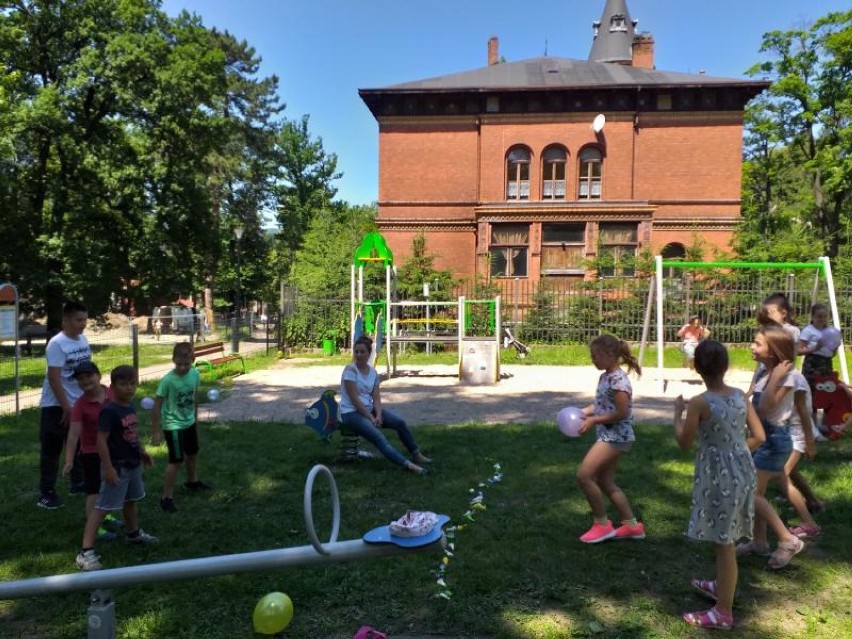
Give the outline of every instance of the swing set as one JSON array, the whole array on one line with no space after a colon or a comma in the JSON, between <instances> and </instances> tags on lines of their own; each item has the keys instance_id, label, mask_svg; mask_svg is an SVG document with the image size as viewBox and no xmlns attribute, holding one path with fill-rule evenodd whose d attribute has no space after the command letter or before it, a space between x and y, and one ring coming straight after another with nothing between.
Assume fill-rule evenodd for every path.
<instances>
[{"instance_id":1,"label":"swing set","mask_svg":"<svg viewBox=\"0 0 852 639\"><path fill-rule=\"evenodd\" d=\"M665 391L668 380L664 362L664 351L666 332L672 323L672 316L677 317L676 325L680 320L679 313L684 312L683 320L700 310L705 310L704 325L711 326L714 313L741 311L738 317L742 329L752 334L756 312L762 299L773 292L784 290L789 298L804 297L809 300L808 306L818 301L821 283L827 296L833 325L839 328L841 324L829 258L821 257L815 262L745 262L733 261L705 262L666 260L661 256L655 256L655 274L650 285L642 331L640 361L644 354L652 321L652 307L656 309L656 378L661 392ZM739 271L754 271L753 278L736 288L726 288L722 283L725 274L734 274ZM813 271L814 277L810 290L797 291L795 273ZM848 385L849 377L845 350L842 340L838 352L842 378ZM672 276L677 272L699 272L701 276L676 278ZM714 336L721 341L738 341L729 339L714 330ZM671 275L665 278L665 269ZM667 299L670 303L666 309Z\"/></svg>"}]
</instances>

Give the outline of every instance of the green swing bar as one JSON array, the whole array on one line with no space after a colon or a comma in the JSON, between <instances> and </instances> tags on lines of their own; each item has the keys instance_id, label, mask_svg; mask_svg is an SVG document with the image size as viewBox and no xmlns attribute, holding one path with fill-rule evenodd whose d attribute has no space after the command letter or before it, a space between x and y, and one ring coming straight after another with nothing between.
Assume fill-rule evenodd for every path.
<instances>
[{"instance_id":1,"label":"green swing bar","mask_svg":"<svg viewBox=\"0 0 852 639\"><path fill-rule=\"evenodd\" d=\"M662 267L701 269L723 268L766 269L785 269L789 270L820 269L825 279L832 319L835 326L841 327L834 287L833 276L828 257L822 257L816 262L743 262L739 261L705 262L670 260L663 260L661 255L655 258L655 285L652 290L656 289L657 323L657 373L661 389L665 390L665 382L663 376L663 336ZM842 377L845 383L849 384L849 375L846 359L845 348L842 341L839 352ZM643 347L644 345L644 336L650 317L651 298L649 294L648 307L646 311L646 325L643 329Z\"/></svg>"}]
</instances>

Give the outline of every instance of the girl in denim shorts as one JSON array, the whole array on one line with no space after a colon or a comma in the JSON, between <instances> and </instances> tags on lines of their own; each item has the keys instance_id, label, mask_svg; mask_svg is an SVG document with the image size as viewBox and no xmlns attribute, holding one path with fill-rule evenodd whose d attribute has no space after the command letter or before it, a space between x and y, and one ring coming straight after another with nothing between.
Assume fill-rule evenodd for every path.
<instances>
[{"instance_id":1,"label":"girl in denim shorts","mask_svg":"<svg viewBox=\"0 0 852 639\"><path fill-rule=\"evenodd\" d=\"M766 441L753 452L753 459L757 474L757 497L764 498L768 481L773 480L778 482L783 494L787 494L787 475L783 470L792 450L792 441L789 430L789 423L795 411L795 376L791 375L795 353L795 344L790 334L779 325L768 324L760 327L751 347L752 355L759 365L752 385L754 390L752 400L763 424L766 437ZM753 540L737 547L737 555L768 555L767 524L771 525L778 538L778 545L769 562L769 568L778 569L787 565L794 555L803 549L804 543L789 531L765 499L761 499L759 504L757 499Z\"/></svg>"}]
</instances>

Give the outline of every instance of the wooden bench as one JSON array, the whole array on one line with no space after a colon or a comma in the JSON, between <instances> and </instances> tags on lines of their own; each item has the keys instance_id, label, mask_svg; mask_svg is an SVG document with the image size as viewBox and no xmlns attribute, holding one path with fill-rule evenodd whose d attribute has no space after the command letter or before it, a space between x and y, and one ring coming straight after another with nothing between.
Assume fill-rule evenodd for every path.
<instances>
[{"instance_id":1,"label":"wooden bench","mask_svg":"<svg viewBox=\"0 0 852 639\"><path fill-rule=\"evenodd\" d=\"M218 342L212 342L201 345L196 344L194 348L194 364L196 368L203 367L208 370L212 370L216 367L231 362L238 361L241 363L242 373L246 372L245 360L244 356L238 353L225 354L225 343L220 341Z\"/></svg>"}]
</instances>

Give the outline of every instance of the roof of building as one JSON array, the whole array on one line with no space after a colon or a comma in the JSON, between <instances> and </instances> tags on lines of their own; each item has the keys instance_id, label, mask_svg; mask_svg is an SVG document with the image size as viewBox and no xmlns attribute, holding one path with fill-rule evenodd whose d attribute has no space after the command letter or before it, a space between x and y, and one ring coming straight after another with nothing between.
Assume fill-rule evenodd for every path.
<instances>
[{"instance_id":1,"label":"roof of building","mask_svg":"<svg viewBox=\"0 0 852 639\"><path fill-rule=\"evenodd\" d=\"M630 63L632 59L632 46L638 21L631 19L625 0L607 0L600 22L594 23L594 38L588 60L599 62L609 62Z\"/></svg>"},{"instance_id":2,"label":"roof of building","mask_svg":"<svg viewBox=\"0 0 852 639\"><path fill-rule=\"evenodd\" d=\"M767 86L767 82L755 80L715 77L702 74L691 74L633 67L628 65L550 57L539 57L515 62L501 63L473 70L393 85L378 89L361 89L359 93L421 93L426 92L491 91L496 90L513 91L565 89L641 88L749 86L759 88Z\"/></svg>"}]
</instances>

